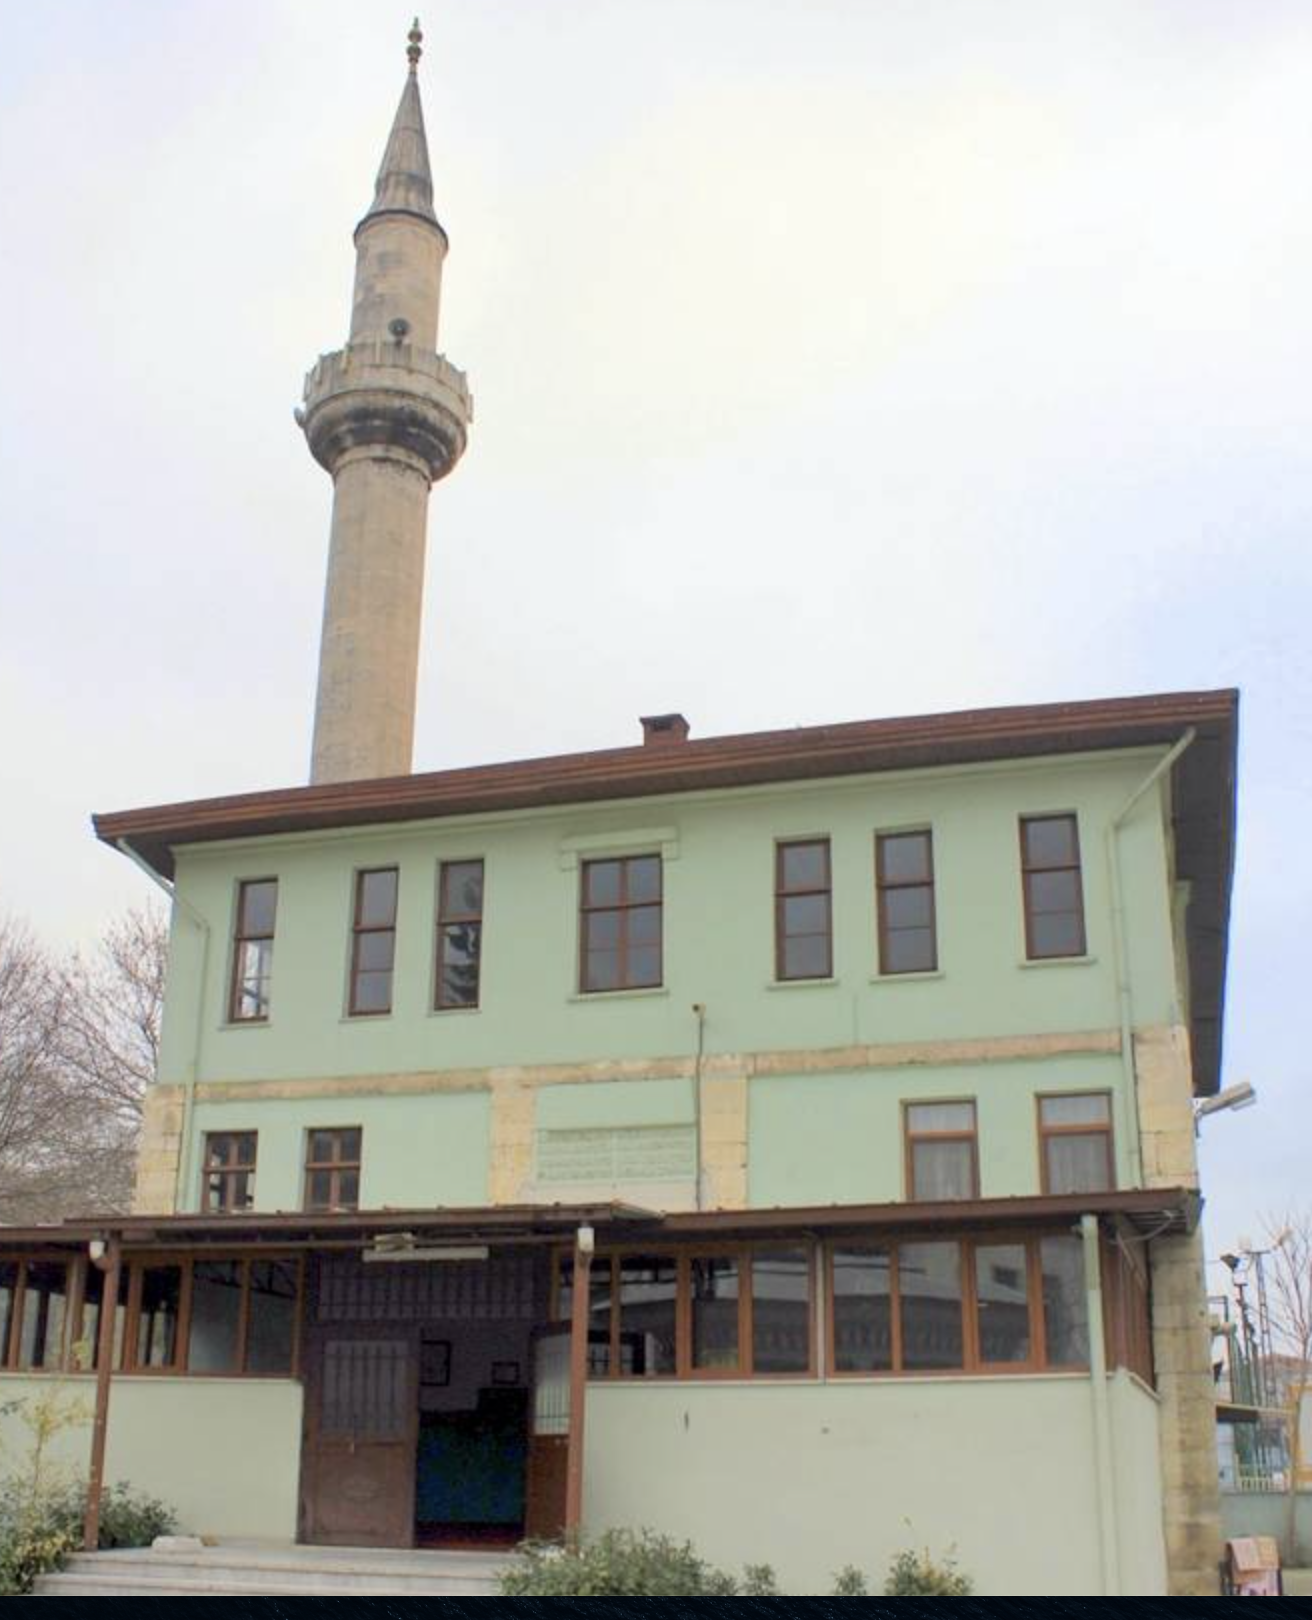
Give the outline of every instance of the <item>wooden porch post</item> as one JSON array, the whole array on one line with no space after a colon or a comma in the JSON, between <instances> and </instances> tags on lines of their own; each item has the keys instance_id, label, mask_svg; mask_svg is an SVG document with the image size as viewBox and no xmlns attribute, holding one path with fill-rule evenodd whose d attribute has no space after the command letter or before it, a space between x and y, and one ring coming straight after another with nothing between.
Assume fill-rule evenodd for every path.
<instances>
[{"instance_id":1,"label":"wooden porch post","mask_svg":"<svg viewBox=\"0 0 1312 1620\"><path fill-rule=\"evenodd\" d=\"M98 1338L96 1391L86 1509L84 1523L84 1549L95 1552L98 1545L106 1447L107 1423L121 1271L121 1238L112 1235L108 1242L108 1258L104 1264Z\"/></svg>"},{"instance_id":2,"label":"wooden porch post","mask_svg":"<svg viewBox=\"0 0 1312 1620\"><path fill-rule=\"evenodd\" d=\"M579 1227L575 1244L573 1268L570 1353L570 1393L565 1512L565 1533L568 1540L575 1540L582 1529L583 1455L585 1429L585 1409L588 1369L588 1335L590 1292L590 1273L595 1236L591 1227Z\"/></svg>"}]
</instances>

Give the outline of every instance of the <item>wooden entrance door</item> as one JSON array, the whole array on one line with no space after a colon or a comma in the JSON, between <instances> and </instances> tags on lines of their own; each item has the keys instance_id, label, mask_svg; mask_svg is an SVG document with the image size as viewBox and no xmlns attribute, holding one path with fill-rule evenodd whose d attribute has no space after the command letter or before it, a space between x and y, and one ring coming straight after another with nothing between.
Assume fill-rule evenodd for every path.
<instances>
[{"instance_id":1,"label":"wooden entrance door","mask_svg":"<svg viewBox=\"0 0 1312 1620\"><path fill-rule=\"evenodd\" d=\"M413 1545L415 1459L418 1407L414 1345L409 1337L364 1337L343 1335L320 1339L312 1362L307 1414L304 1496L305 1536L310 1542L339 1545L403 1547Z\"/></svg>"},{"instance_id":2,"label":"wooden entrance door","mask_svg":"<svg viewBox=\"0 0 1312 1620\"><path fill-rule=\"evenodd\" d=\"M525 1534L530 1539L558 1539L564 1532L565 1520L570 1401L570 1328L553 1326L536 1330L532 1344L532 1373L526 1489Z\"/></svg>"}]
</instances>

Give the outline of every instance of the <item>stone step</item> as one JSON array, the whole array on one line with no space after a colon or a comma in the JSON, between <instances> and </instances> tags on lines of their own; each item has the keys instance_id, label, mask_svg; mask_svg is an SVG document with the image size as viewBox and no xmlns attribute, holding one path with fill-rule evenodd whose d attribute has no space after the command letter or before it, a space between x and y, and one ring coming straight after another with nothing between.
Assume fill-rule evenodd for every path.
<instances>
[{"instance_id":1,"label":"stone step","mask_svg":"<svg viewBox=\"0 0 1312 1620\"><path fill-rule=\"evenodd\" d=\"M336 1593L360 1596L413 1596L460 1597L497 1595L499 1574L511 1561L505 1555L279 1547L257 1548L224 1544L193 1550L160 1552L144 1549L74 1554L62 1571L41 1578L36 1595L137 1595L324 1596Z\"/></svg>"}]
</instances>

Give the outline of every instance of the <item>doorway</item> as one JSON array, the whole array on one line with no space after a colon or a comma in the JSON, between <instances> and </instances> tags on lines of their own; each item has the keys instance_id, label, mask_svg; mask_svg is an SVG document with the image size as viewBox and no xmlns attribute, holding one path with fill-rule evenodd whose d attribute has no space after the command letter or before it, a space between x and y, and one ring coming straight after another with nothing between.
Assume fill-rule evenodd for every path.
<instances>
[{"instance_id":1,"label":"doorway","mask_svg":"<svg viewBox=\"0 0 1312 1620\"><path fill-rule=\"evenodd\" d=\"M301 1540L321 1544L390 1547L510 1547L524 1537L527 1514L530 1388L534 1329L547 1313L548 1274L547 1250L496 1250L485 1260L368 1263L358 1256L321 1256L309 1266L305 1331L305 1414L301 1480Z\"/></svg>"}]
</instances>

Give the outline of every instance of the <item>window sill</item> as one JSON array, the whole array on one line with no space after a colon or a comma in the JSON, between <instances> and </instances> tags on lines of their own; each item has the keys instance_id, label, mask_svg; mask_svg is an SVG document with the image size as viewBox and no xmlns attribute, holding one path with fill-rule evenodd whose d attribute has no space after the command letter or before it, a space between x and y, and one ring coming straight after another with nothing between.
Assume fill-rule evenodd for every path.
<instances>
[{"instance_id":1,"label":"window sill","mask_svg":"<svg viewBox=\"0 0 1312 1620\"><path fill-rule=\"evenodd\" d=\"M883 973L870 975L871 985L888 985L902 983L930 982L945 979L945 972L941 969L898 973Z\"/></svg>"},{"instance_id":2,"label":"window sill","mask_svg":"<svg viewBox=\"0 0 1312 1620\"><path fill-rule=\"evenodd\" d=\"M339 1024L345 1026L353 1026L366 1025L385 1022L393 1017L393 1011L389 1012L344 1014L339 1017Z\"/></svg>"},{"instance_id":3,"label":"window sill","mask_svg":"<svg viewBox=\"0 0 1312 1620\"><path fill-rule=\"evenodd\" d=\"M431 1018L443 1018L453 1016L465 1016L478 1013L482 1011L481 1005L472 1005L468 1006L448 1007L434 1007L429 1009L427 1016Z\"/></svg>"},{"instance_id":4,"label":"window sill","mask_svg":"<svg viewBox=\"0 0 1312 1620\"><path fill-rule=\"evenodd\" d=\"M1020 959L1017 965L1025 970L1051 968L1072 967L1094 965L1098 960L1097 955L1084 954L1076 956L1060 956Z\"/></svg>"},{"instance_id":5,"label":"window sill","mask_svg":"<svg viewBox=\"0 0 1312 1620\"><path fill-rule=\"evenodd\" d=\"M668 997L671 993L667 986L652 986L648 987L574 992L567 998L571 1003L588 1004L597 1004L611 1001Z\"/></svg>"},{"instance_id":6,"label":"window sill","mask_svg":"<svg viewBox=\"0 0 1312 1620\"><path fill-rule=\"evenodd\" d=\"M765 988L770 991L788 991L841 986L841 979L833 976L774 980L767 982Z\"/></svg>"},{"instance_id":7,"label":"window sill","mask_svg":"<svg viewBox=\"0 0 1312 1620\"><path fill-rule=\"evenodd\" d=\"M224 1020L217 1027L219 1032L268 1030L273 1021L271 1017L262 1019Z\"/></svg>"}]
</instances>

